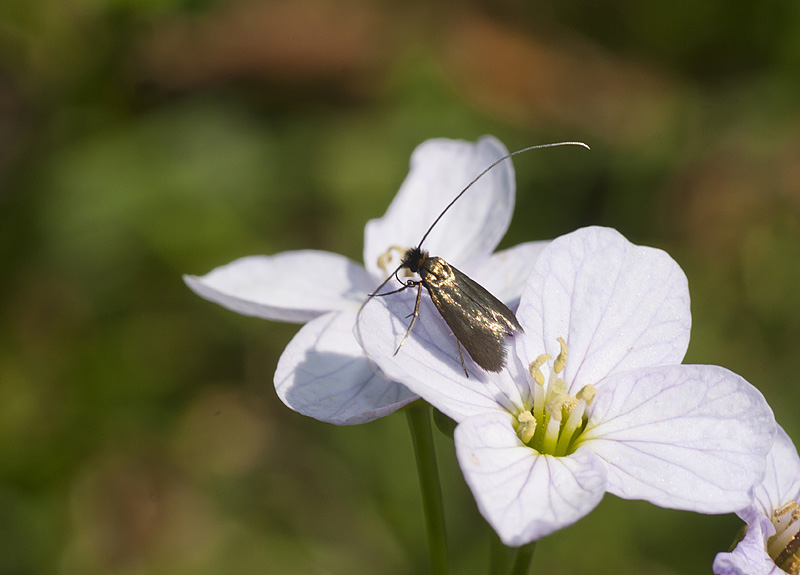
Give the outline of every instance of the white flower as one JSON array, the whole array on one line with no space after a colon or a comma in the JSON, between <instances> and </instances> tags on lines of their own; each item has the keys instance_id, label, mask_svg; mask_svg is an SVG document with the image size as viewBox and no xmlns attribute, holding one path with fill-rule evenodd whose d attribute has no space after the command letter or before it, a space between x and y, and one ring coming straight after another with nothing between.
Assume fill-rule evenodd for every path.
<instances>
[{"instance_id":1,"label":"white flower","mask_svg":"<svg viewBox=\"0 0 800 575\"><path fill-rule=\"evenodd\" d=\"M732 512L750 503L752 489L763 479L765 458L775 432L774 418L762 395L742 378L720 367L680 365L689 343L690 319L688 284L680 267L664 251L633 245L613 229L585 228L552 241L541 253L523 291L517 316L526 333L515 335L507 369L498 374L482 371L465 355L469 377L463 373L455 340L426 297L417 324L399 354L393 354L406 329L414 294L402 293L370 301L359 320L366 351L390 377L401 382L459 423L454 436L458 461L481 511L506 545L518 546L547 535L580 519L596 506L606 491L622 498L647 500L659 506L710 513Z\"/></svg>"},{"instance_id":2,"label":"white flower","mask_svg":"<svg viewBox=\"0 0 800 575\"><path fill-rule=\"evenodd\" d=\"M713 570L716 575L781 575L785 573L797 574L800 570L800 458L789 436L779 427L773 446L767 457L767 472L763 483L754 490L753 504L736 513L747 523L746 534L733 551L728 553L719 553L714 561Z\"/></svg>"},{"instance_id":3,"label":"white flower","mask_svg":"<svg viewBox=\"0 0 800 575\"><path fill-rule=\"evenodd\" d=\"M280 357L274 379L277 394L288 407L302 414L336 424L359 424L381 417L416 399L416 395L400 384L386 379L367 361L352 332L356 315L367 294L376 288L398 264L400 254L391 247L413 248L442 209L482 170L508 153L505 146L493 137L483 137L477 143L440 139L426 141L413 152L409 174L383 217L369 222L365 228L364 267L342 256L326 252L309 250L242 258L202 276L184 276L187 285L200 296L239 313L272 320L305 323ZM515 196L514 170L509 160L489 171L446 214L425 241L424 248L444 258L476 278L508 305L517 305L524 281L545 242L530 242L492 254L512 219Z\"/></svg>"}]
</instances>

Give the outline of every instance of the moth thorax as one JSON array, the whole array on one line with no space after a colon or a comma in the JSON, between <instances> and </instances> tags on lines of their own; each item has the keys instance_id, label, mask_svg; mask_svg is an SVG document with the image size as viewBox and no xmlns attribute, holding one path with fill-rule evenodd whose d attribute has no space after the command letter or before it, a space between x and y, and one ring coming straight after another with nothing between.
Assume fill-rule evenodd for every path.
<instances>
[{"instance_id":1,"label":"moth thorax","mask_svg":"<svg viewBox=\"0 0 800 575\"><path fill-rule=\"evenodd\" d=\"M424 264L428 257L428 252L418 247L414 247L408 249L405 253L402 260L401 267L409 269L412 273L417 273Z\"/></svg>"}]
</instances>

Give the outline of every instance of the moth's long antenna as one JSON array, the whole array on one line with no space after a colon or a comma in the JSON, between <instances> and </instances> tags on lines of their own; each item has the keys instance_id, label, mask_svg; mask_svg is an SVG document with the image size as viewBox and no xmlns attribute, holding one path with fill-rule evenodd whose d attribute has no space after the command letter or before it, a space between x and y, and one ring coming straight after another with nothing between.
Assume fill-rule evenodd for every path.
<instances>
[{"instance_id":1,"label":"moth's long antenna","mask_svg":"<svg viewBox=\"0 0 800 575\"><path fill-rule=\"evenodd\" d=\"M487 167L480 173L448 204L434 221L425 233L417 246L422 245L429 234L436 225L445 214L467 190L489 171L502 162L516 155L536 149L572 145L581 146L590 149L588 145L582 142L558 142L527 147L510 153L500 158Z\"/></svg>"}]
</instances>

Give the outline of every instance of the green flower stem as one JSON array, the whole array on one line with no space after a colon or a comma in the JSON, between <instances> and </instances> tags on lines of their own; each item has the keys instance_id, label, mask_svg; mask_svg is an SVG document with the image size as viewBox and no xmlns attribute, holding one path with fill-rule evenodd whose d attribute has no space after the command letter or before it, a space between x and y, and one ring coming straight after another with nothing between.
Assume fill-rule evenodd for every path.
<instances>
[{"instance_id":1,"label":"green flower stem","mask_svg":"<svg viewBox=\"0 0 800 575\"><path fill-rule=\"evenodd\" d=\"M430 566L430 575L447 575L447 555L445 525L441 489L438 473L430 416L430 406L421 400L411 404L405 409L414 447L423 503L428 541Z\"/></svg>"},{"instance_id":2,"label":"green flower stem","mask_svg":"<svg viewBox=\"0 0 800 575\"><path fill-rule=\"evenodd\" d=\"M499 537L491 527L487 525L490 533L490 566L489 571L490 575L506 575L509 565L510 553L511 549L503 544Z\"/></svg>"},{"instance_id":3,"label":"green flower stem","mask_svg":"<svg viewBox=\"0 0 800 575\"><path fill-rule=\"evenodd\" d=\"M528 575L534 552L536 548L537 540L520 547L516 550L516 555L509 575Z\"/></svg>"}]
</instances>

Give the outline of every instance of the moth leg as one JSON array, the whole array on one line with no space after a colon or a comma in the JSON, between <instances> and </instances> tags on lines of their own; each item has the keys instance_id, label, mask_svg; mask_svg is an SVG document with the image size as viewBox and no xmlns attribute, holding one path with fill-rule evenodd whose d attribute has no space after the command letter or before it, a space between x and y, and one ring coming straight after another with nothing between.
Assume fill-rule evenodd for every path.
<instances>
[{"instance_id":1,"label":"moth leg","mask_svg":"<svg viewBox=\"0 0 800 575\"><path fill-rule=\"evenodd\" d=\"M412 285L416 285L418 289L415 305L413 313L412 312L413 317L407 331L394 354L396 356L402 346L405 342L409 335L419 315L419 309L421 297L422 282L410 283L413 280L409 280L405 287L409 287Z\"/></svg>"},{"instance_id":2,"label":"moth leg","mask_svg":"<svg viewBox=\"0 0 800 575\"><path fill-rule=\"evenodd\" d=\"M409 287L417 284L407 284L409 285L404 284L403 286L395 290L389 292L379 293L372 293L367 296L374 297L381 297L398 293L403 291Z\"/></svg>"},{"instance_id":3,"label":"moth leg","mask_svg":"<svg viewBox=\"0 0 800 575\"><path fill-rule=\"evenodd\" d=\"M462 347L459 340L456 337L457 346L459 354L462 367L464 371L466 377L469 378L469 375L466 368L462 351Z\"/></svg>"},{"instance_id":4,"label":"moth leg","mask_svg":"<svg viewBox=\"0 0 800 575\"><path fill-rule=\"evenodd\" d=\"M421 285L421 282L409 279L404 282L401 287L395 290L387 292L381 293L373 293L367 295L370 297L381 297L398 293L403 291L410 287ZM384 284L385 286L386 281L377 288L380 289Z\"/></svg>"}]
</instances>

